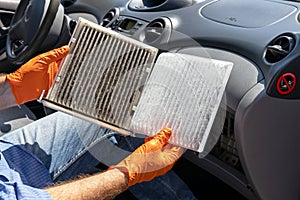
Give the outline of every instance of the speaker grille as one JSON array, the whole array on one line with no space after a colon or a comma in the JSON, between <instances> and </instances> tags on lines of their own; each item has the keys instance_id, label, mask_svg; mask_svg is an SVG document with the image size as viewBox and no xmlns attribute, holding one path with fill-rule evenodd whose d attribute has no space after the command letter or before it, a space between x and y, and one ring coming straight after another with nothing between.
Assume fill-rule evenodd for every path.
<instances>
[{"instance_id":1,"label":"speaker grille","mask_svg":"<svg viewBox=\"0 0 300 200\"><path fill-rule=\"evenodd\" d=\"M119 34L88 21L80 18L70 43L70 52L63 62L55 82L44 101L50 108L49 103L62 107L73 114L77 113L82 114L115 126L124 128L125 130L130 128L130 123L134 108L138 101L139 94L153 66L158 50L154 48Z\"/></svg>"}]
</instances>

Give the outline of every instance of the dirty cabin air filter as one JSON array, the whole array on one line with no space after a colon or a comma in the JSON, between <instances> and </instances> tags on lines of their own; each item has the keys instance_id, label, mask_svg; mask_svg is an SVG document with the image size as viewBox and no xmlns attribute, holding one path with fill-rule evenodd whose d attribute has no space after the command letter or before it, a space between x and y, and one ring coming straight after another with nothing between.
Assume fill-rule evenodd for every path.
<instances>
[{"instance_id":1,"label":"dirty cabin air filter","mask_svg":"<svg viewBox=\"0 0 300 200\"><path fill-rule=\"evenodd\" d=\"M231 63L181 54L163 53L158 56L158 49L142 43L83 19L80 19L70 41L70 52L63 61L55 81L47 95L43 100L45 106L74 115L123 134L140 133L150 135L158 131L165 126L171 127L174 133L171 139L172 143L194 150L202 151L217 110L219 106L232 67Z\"/></svg>"},{"instance_id":2,"label":"dirty cabin air filter","mask_svg":"<svg viewBox=\"0 0 300 200\"><path fill-rule=\"evenodd\" d=\"M45 100L46 106L52 107L56 105L55 109L63 109L67 112L80 117L86 117L102 125L126 134L130 128L130 119L133 113L132 108L137 102L141 87L145 82L150 72L157 54L158 50L132 39L126 37L100 26L80 18L70 42L70 52L64 60L59 72L54 83Z\"/></svg>"}]
</instances>

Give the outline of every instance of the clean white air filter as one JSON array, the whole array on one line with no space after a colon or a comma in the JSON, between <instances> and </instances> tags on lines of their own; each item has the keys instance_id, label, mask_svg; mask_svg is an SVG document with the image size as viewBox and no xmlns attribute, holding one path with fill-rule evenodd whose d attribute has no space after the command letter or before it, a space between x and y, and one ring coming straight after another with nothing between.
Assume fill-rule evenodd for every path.
<instances>
[{"instance_id":1,"label":"clean white air filter","mask_svg":"<svg viewBox=\"0 0 300 200\"><path fill-rule=\"evenodd\" d=\"M173 129L173 134L170 142L199 152L203 151L223 95L232 67L232 63L182 54L166 53L159 54L157 49L83 19L80 19L70 41L70 52L63 61L57 76L47 96L42 99L45 106L71 114L118 132L122 134L142 133L150 136L156 133L164 127L169 127Z\"/></svg>"},{"instance_id":2,"label":"clean white air filter","mask_svg":"<svg viewBox=\"0 0 300 200\"><path fill-rule=\"evenodd\" d=\"M203 151L222 98L233 64L228 62L221 61L181 54L171 53L164 53L160 55L146 84L132 120L131 128L135 132L143 133L151 136L160 130L164 127L168 127L172 128L173 132L170 142L177 145L200 152Z\"/></svg>"}]
</instances>

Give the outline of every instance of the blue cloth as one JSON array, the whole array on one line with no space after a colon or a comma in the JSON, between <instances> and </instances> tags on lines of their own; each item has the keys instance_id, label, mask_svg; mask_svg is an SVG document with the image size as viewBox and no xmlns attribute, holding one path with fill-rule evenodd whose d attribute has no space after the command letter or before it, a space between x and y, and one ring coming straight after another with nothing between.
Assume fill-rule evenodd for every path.
<instances>
[{"instance_id":1,"label":"blue cloth","mask_svg":"<svg viewBox=\"0 0 300 200\"><path fill-rule=\"evenodd\" d=\"M30 153L19 146L15 146L9 143L0 140L0 173L0 199L39 199L52 199L46 190L39 189L47 186L52 183L51 178L45 166ZM9 158L11 159L6 160L5 157Z\"/></svg>"},{"instance_id":2,"label":"blue cloth","mask_svg":"<svg viewBox=\"0 0 300 200\"><path fill-rule=\"evenodd\" d=\"M22 128L1 137L1 141L7 141L0 143L0 149L2 152L0 163L0 180L5 184L0 184L0 198L6 199L46 199L49 198L44 190L38 189L55 182L67 180L71 179L81 174L92 173L99 171L97 165L101 163L108 166L116 164L130 153L143 142L143 138L133 137L124 137L112 131L69 115L60 112L56 112L40 120L34 122ZM128 189L139 199L196 199L188 188L175 173L171 171L165 175L157 178L149 182L139 184ZM9 191L10 195L15 194L15 197L5 198L5 191ZM9 177L2 180L1 177ZM33 198L29 195L35 196Z\"/></svg>"}]
</instances>

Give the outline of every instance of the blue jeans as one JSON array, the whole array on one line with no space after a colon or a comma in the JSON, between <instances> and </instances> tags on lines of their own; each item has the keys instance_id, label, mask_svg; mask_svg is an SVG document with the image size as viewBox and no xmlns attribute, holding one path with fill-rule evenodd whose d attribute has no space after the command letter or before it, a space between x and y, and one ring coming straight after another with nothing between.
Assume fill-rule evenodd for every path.
<instances>
[{"instance_id":1,"label":"blue jeans","mask_svg":"<svg viewBox=\"0 0 300 200\"><path fill-rule=\"evenodd\" d=\"M90 174L99 171L98 164L102 163L108 166L116 164L121 160L128 155L143 142L143 138L137 137L124 137L114 132L77 118L60 112L57 112L32 123L22 128L2 136L1 139L17 145L21 145L34 154L41 160L48 169L54 182L68 180L82 174ZM172 170L163 176L158 177L151 181L132 186L129 190L139 199L196 199L188 188Z\"/></svg>"}]
</instances>

